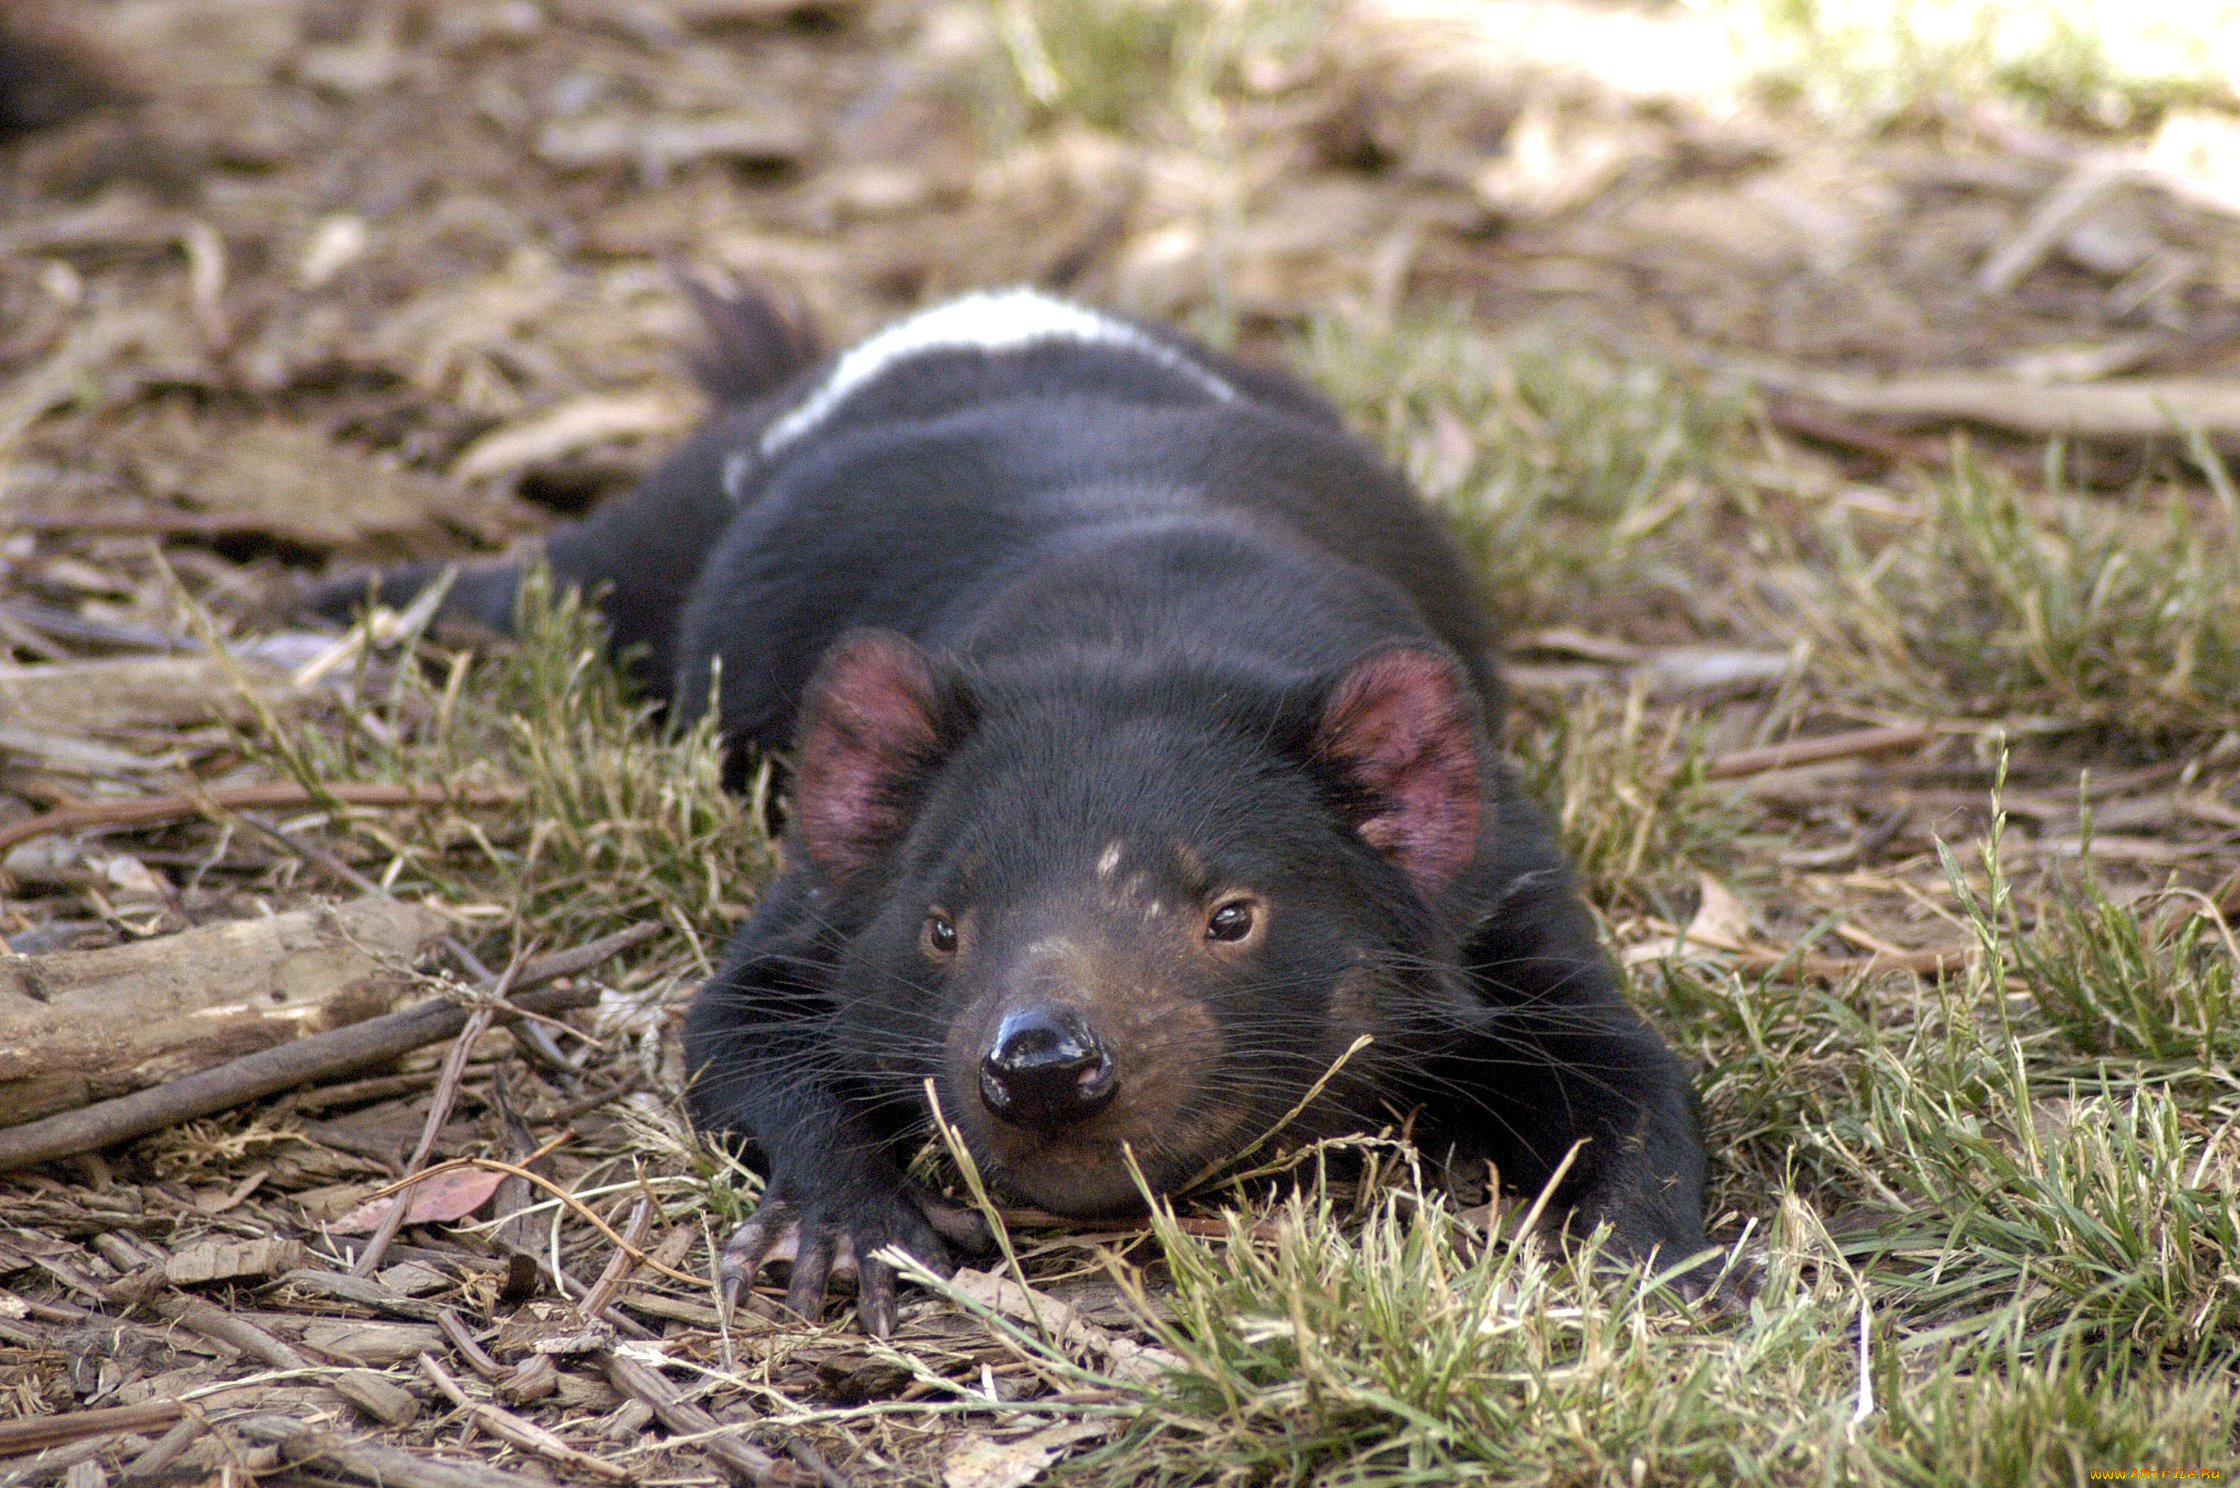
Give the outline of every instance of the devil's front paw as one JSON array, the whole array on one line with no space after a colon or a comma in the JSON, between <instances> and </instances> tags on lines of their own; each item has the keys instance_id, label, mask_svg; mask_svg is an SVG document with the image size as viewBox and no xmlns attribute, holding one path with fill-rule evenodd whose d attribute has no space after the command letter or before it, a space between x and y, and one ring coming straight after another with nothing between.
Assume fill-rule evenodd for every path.
<instances>
[{"instance_id":1,"label":"devil's front paw","mask_svg":"<svg viewBox=\"0 0 2240 1488\"><path fill-rule=\"evenodd\" d=\"M775 1181L756 1210L730 1237L717 1262L723 1304L729 1309L767 1263L791 1254L792 1268L786 1301L792 1311L811 1322L821 1319L829 1283L854 1274L861 1316L868 1331L879 1338L891 1335L896 1315L897 1271L879 1252L895 1246L944 1278L956 1270L950 1243L975 1251L989 1248L989 1235L979 1217L907 1181L848 1190L815 1190L799 1183Z\"/></svg>"}]
</instances>

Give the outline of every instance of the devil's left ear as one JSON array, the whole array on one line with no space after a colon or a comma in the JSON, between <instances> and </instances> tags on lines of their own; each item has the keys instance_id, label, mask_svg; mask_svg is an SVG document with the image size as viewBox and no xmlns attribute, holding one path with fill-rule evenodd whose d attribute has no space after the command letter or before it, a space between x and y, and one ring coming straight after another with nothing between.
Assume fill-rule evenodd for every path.
<instances>
[{"instance_id":1,"label":"devil's left ear","mask_svg":"<svg viewBox=\"0 0 2240 1488\"><path fill-rule=\"evenodd\" d=\"M1477 713L1467 684L1451 660L1426 650L1404 647L1377 652L1351 665L1328 690L1312 735L1312 755L1347 781L1356 797L1356 827L1362 838L1395 865L1427 898L1443 890L1474 856L1483 812L1477 742Z\"/></svg>"}]
</instances>

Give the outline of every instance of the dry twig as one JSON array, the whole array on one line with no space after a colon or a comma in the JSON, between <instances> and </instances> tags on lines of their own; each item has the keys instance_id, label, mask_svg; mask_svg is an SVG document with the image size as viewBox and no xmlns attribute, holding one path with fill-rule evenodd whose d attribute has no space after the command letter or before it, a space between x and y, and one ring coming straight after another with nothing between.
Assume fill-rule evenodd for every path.
<instances>
[{"instance_id":1,"label":"dry twig","mask_svg":"<svg viewBox=\"0 0 2240 1488\"><path fill-rule=\"evenodd\" d=\"M372 807L453 806L493 807L517 803L519 791L490 788L447 788L393 784L332 784L313 789L292 782L220 788L198 794L170 794L115 801L73 802L0 828L0 853L29 838L98 826L143 825L228 811L295 808L332 803Z\"/></svg>"},{"instance_id":2,"label":"dry twig","mask_svg":"<svg viewBox=\"0 0 2240 1488\"><path fill-rule=\"evenodd\" d=\"M406 1166L405 1175L408 1179L424 1168L453 1109L473 1046L508 1006L506 1000L525 963L527 952L517 953L483 1003L471 1012L463 1028L454 1040L441 1071L417 1146ZM410 1210L410 1197L399 1193L351 1268L352 1274L365 1279L376 1269Z\"/></svg>"},{"instance_id":3,"label":"dry twig","mask_svg":"<svg viewBox=\"0 0 2240 1488\"><path fill-rule=\"evenodd\" d=\"M472 1400L451 1374L430 1354L421 1354L418 1361L420 1371L446 1398L472 1418L475 1424L493 1436L571 1470L610 1483L626 1484L636 1481L638 1474L634 1469L592 1456L571 1446L555 1434L492 1403Z\"/></svg>"}]
</instances>

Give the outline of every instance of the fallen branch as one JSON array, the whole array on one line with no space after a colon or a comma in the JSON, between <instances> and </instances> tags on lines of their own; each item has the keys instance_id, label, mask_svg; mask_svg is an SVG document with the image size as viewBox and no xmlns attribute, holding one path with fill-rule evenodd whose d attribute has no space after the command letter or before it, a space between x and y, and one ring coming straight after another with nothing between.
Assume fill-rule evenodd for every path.
<instances>
[{"instance_id":1,"label":"fallen branch","mask_svg":"<svg viewBox=\"0 0 2240 1488\"><path fill-rule=\"evenodd\" d=\"M1851 416L1884 419L1906 427L1969 423L2036 438L2075 437L2127 442L2165 438L2191 428L2220 443L2240 443L2240 387L2229 380L2173 378L2110 379L2092 383L2048 383L2011 376L1949 371L1880 381L1753 364L1746 373L1776 392L1821 403Z\"/></svg>"},{"instance_id":2,"label":"fallen branch","mask_svg":"<svg viewBox=\"0 0 2240 1488\"><path fill-rule=\"evenodd\" d=\"M0 1126L9 1126L156 1085L261 1049L393 1011L413 986L409 966L444 934L446 919L432 907L372 898L196 927L171 935L96 949L0 958Z\"/></svg>"},{"instance_id":3,"label":"fallen branch","mask_svg":"<svg viewBox=\"0 0 2240 1488\"><path fill-rule=\"evenodd\" d=\"M74 802L0 828L0 853L29 838L99 826L143 825L227 811L295 808L334 804L391 808L417 806L489 807L518 803L522 793L509 789L477 788L451 789L427 786L341 783L312 789L292 782L221 788L198 794L170 794L116 801Z\"/></svg>"},{"instance_id":4,"label":"fallen branch","mask_svg":"<svg viewBox=\"0 0 2240 1488\"><path fill-rule=\"evenodd\" d=\"M350 1439L287 1416L261 1414L230 1423L231 1427L252 1439L279 1446L282 1459L293 1466L314 1463L348 1477L389 1488L542 1488L541 1481L468 1462L444 1460Z\"/></svg>"},{"instance_id":5,"label":"fallen branch","mask_svg":"<svg viewBox=\"0 0 2240 1488\"><path fill-rule=\"evenodd\" d=\"M1734 779L1784 769L1820 764L1868 754L1923 746L1939 738L1938 730L1927 724L1910 724L1863 729L1730 752L1708 760L1703 773L1706 780Z\"/></svg>"},{"instance_id":6,"label":"fallen branch","mask_svg":"<svg viewBox=\"0 0 2240 1488\"><path fill-rule=\"evenodd\" d=\"M609 1350L604 1360L609 1379L618 1391L645 1404L671 1433L694 1438L694 1443L710 1454L738 1480L756 1486L768 1481L777 1465L775 1458L737 1437L704 1408L685 1399L683 1392L652 1367Z\"/></svg>"},{"instance_id":7,"label":"fallen branch","mask_svg":"<svg viewBox=\"0 0 2240 1488\"><path fill-rule=\"evenodd\" d=\"M423 1045L457 1035L472 1014L466 1006L436 998L409 1009L274 1047L153 1088L0 1131L0 1171L94 1150L267 1096L296 1085L330 1078L391 1060ZM577 973L660 932L658 926L644 924L525 965L515 984L517 990ZM566 988L521 995L503 1016L556 1013L595 1002L597 993L591 988Z\"/></svg>"},{"instance_id":8,"label":"fallen branch","mask_svg":"<svg viewBox=\"0 0 2240 1488\"><path fill-rule=\"evenodd\" d=\"M133 1405L77 1411L0 1424L0 1457L31 1453L93 1437L142 1431L176 1422L187 1410L179 1400L152 1400Z\"/></svg>"},{"instance_id":9,"label":"fallen branch","mask_svg":"<svg viewBox=\"0 0 2240 1488\"><path fill-rule=\"evenodd\" d=\"M581 1474L611 1483L626 1484L638 1481L638 1469L598 1458L574 1448L553 1433L494 1404L473 1400L433 1355L423 1353L418 1362L422 1374L455 1406L466 1413L473 1422L492 1436Z\"/></svg>"}]
</instances>

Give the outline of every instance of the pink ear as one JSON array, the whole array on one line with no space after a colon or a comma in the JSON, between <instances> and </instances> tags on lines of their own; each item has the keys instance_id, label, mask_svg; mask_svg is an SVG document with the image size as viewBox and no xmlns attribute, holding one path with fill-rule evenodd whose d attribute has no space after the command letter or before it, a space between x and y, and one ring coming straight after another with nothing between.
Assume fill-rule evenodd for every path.
<instances>
[{"instance_id":1,"label":"pink ear","mask_svg":"<svg viewBox=\"0 0 2240 1488\"><path fill-rule=\"evenodd\" d=\"M799 834L811 858L828 871L845 876L869 864L901 832L905 811L898 795L911 774L934 759L938 745L938 700L932 667L923 653L901 635L869 631L842 643L827 655L810 687L795 750L794 816Z\"/></svg>"},{"instance_id":2,"label":"pink ear","mask_svg":"<svg viewBox=\"0 0 2240 1488\"><path fill-rule=\"evenodd\" d=\"M1473 710L1463 681L1451 663L1430 652L1401 648L1375 654L1351 666L1330 692L1314 737L1315 754L1344 773L1368 802L1357 828L1364 840L1395 863L1426 896L1442 890L1475 854L1482 810Z\"/></svg>"}]
</instances>

